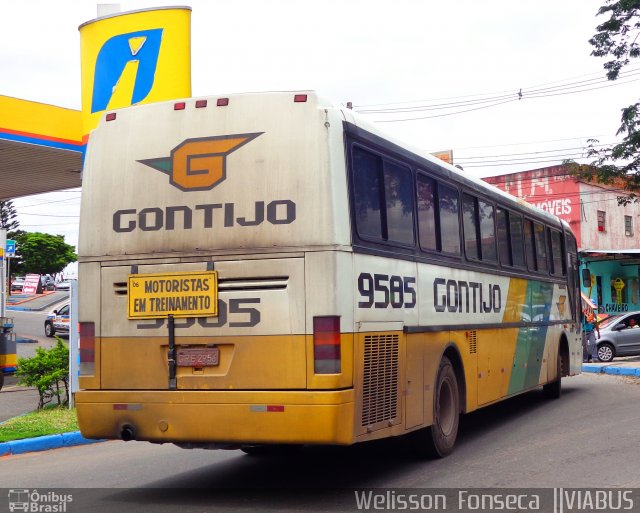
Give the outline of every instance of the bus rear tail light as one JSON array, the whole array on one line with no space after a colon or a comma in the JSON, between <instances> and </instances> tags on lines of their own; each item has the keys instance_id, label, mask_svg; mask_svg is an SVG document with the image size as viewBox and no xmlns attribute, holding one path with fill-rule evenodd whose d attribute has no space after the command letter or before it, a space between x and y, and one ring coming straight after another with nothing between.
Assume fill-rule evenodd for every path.
<instances>
[{"instance_id":1,"label":"bus rear tail light","mask_svg":"<svg viewBox=\"0 0 640 513\"><path fill-rule=\"evenodd\" d=\"M336 316L313 317L314 368L315 374L335 374L341 372L340 324L340 318Z\"/></svg>"},{"instance_id":2,"label":"bus rear tail light","mask_svg":"<svg viewBox=\"0 0 640 513\"><path fill-rule=\"evenodd\" d=\"M218 98L216 104L216 105L220 107L223 106L228 106L229 104L229 98Z\"/></svg>"},{"instance_id":3,"label":"bus rear tail light","mask_svg":"<svg viewBox=\"0 0 640 513\"><path fill-rule=\"evenodd\" d=\"M116 119L116 113L108 113L105 118L107 122L108 121L112 121Z\"/></svg>"},{"instance_id":4,"label":"bus rear tail light","mask_svg":"<svg viewBox=\"0 0 640 513\"><path fill-rule=\"evenodd\" d=\"M94 375L95 371L95 323L91 322L79 322L80 371L80 375Z\"/></svg>"},{"instance_id":5,"label":"bus rear tail light","mask_svg":"<svg viewBox=\"0 0 640 513\"><path fill-rule=\"evenodd\" d=\"M297 94L295 95L294 96L294 102L297 103L307 102L307 95L305 94Z\"/></svg>"},{"instance_id":6,"label":"bus rear tail light","mask_svg":"<svg viewBox=\"0 0 640 513\"><path fill-rule=\"evenodd\" d=\"M209 102L205 99L203 100L197 100L195 104L195 107L198 108L203 108L207 107L208 103Z\"/></svg>"},{"instance_id":7,"label":"bus rear tail light","mask_svg":"<svg viewBox=\"0 0 640 513\"><path fill-rule=\"evenodd\" d=\"M174 110L185 110L186 104L185 102L176 102L174 105Z\"/></svg>"}]
</instances>

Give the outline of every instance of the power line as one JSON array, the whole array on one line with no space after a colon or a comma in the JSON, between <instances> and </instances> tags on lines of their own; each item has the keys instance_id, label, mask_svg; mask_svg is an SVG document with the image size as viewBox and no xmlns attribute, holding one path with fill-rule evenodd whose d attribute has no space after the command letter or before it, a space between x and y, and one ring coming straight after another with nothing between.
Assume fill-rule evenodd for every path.
<instances>
[{"instance_id":1,"label":"power line","mask_svg":"<svg viewBox=\"0 0 640 513\"><path fill-rule=\"evenodd\" d=\"M66 202L71 201L76 201L80 199L80 197L72 197L74 198L69 198L61 200L46 201L44 202L29 205L25 205L17 207L18 208L26 208L35 207L43 205Z\"/></svg>"},{"instance_id":2,"label":"power line","mask_svg":"<svg viewBox=\"0 0 640 513\"><path fill-rule=\"evenodd\" d=\"M371 107L381 107L387 105L399 105L415 103L427 103L444 100L454 100L460 98L471 98L480 96L501 95L510 93L513 94L514 89L510 89L496 92L481 93L466 95L423 100L416 100L377 104L359 105L353 106L356 109ZM530 86L526 89L535 89L554 84L558 84L579 78L597 75L599 79L606 78L602 76L602 72L599 71L575 76L550 82L541 83ZM640 70L640 66L633 68L629 68L624 74L632 73L636 71Z\"/></svg>"},{"instance_id":3,"label":"power line","mask_svg":"<svg viewBox=\"0 0 640 513\"><path fill-rule=\"evenodd\" d=\"M355 110L360 113L385 113L410 112L420 110L432 110L436 108L452 108L477 103L514 98L518 99L537 94L583 88L592 85L612 82L605 77L601 76L592 79L563 83L573 79L566 79L545 84L523 88L516 88L506 91L453 97L440 99L404 102L400 102L392 104L382 104L367 106L354 106ZM625 72L620 79L640 75L640 67L636 67ZM368 108L366 107L384 107L384 105L405 105L407 104L417 104L406 107ZM457 100L443 103L437 103L443 100ZM541 87L558 83L562 84L549 87ZM470 98L460 100L458 98Z\"/></svg>"},{"instance_id":4,"label":"power line","mask_svg":"<svg viewBox=\"0 0 640 513\"><path fill-rule=\"evenodd\" d=\"M632 82L640 81L640 78L626 81L618 81L597 87L576 90L556 93L523 95L519 97L493 103L480 107L435 115L407 118L400 118L388 120L374 120L378 123L385 123L411 121L429 119L450 116L473 111L497 106L515 101L556 96L561 96L579 93L626 84Z\"/></svg>"},{"instance_id":5,"label":"power line","mask_svg":"<svg viewBox=\"0 0 640 513\"><path fill-rule=\"evenodd\" d=\"M39 214L31 213L19 212L19 215L35 216L42 217L52 217L73 218L79 218L79 215L65 215L45 214Z\"/></svg>"},{"instance_id":6,"label":"power line","mask_svg":"<svg viewBox=\"0 0 640 513\"><path fill-rule=\"evenodd\" d=\"M640 78L625 80L626 79L640 75L640 68L634 68L625 73L624 77L614 82L609 81L605 76L597 78L547 87L522 88L517 92L512 91L506 94L476 95L475 99L469 99L455 102L439 103L406 107L396 107L372 109L361 108L356 110L362 114L386 114L414 112L422 112L432 110L449 110L481 104L489 104L473 109L465 109L437 115L408 118L402 118L390 120L376 120L380 122L393 122L419 120L458 114L491 107L518 100L573 94L626 84L640 80ZM595 87L589 87L598 84L606 84Z\"/></svg>"}]
</instances>

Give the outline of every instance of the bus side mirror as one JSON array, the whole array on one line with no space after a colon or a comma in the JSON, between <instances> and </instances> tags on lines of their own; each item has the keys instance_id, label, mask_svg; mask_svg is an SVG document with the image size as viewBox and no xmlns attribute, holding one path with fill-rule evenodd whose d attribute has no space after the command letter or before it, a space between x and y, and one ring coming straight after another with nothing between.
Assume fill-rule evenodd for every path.
<instances>
[{"instance_id":1,"label":"bus side mirror","mask_svg":"<svg viewBox=\"0 0 640 513\"><path fill-rule=\"evenodd\" d=\"M586 287L591 287L591 274L589 270L585 268L586 269L582 269L582 278L583 286Z\"/></svg>"}]
</instances>

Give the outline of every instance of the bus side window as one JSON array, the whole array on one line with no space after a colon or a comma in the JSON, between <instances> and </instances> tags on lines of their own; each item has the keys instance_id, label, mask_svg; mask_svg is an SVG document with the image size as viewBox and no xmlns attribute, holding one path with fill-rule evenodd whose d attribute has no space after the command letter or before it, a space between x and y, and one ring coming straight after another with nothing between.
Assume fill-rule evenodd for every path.
<instances>
[{"instance_id":1,"label":"bus side window","mask_svg":"<svg viewBox=\"0 0 640 513\"><path fill-rule=\"evenodd\" d=\"M509 222L512 258L512 265L516 267L525 267L525 259L523 247L523 220L521 216L509 212Z\"/></svg>"},{"instance_id":2,"label":"bus side window","mask_svg":"<svg viewBox=\"0 0 640 513\"><path fill-rule=\"evenodd\" d=\"M563 256L564 252L562 250L562 239L560 231L549 229L551 246L552 274L556 276L566 276L566 268Z\"/></svg>"},{"instance_id":3,"label":"bus side window","mask_svg":"<svg viewBox=\"0 0 640 513\"><path fill-rule=\"evenodd\" d=\"M535 271L537 270L535 249L534 240L533 222L529 219L525 219L524 224L525 251L528 270Z\"/></svg>"},{"instance_id":4,"label":"bus side window","mask_svg":"<svg viewBox=\"0 0 640 513\"><path fill-rule=\"evenodd\" d=\"M379 167L381 159L377 156L354 146L353 153L354 196L355 206L356 227L358 235L378 239L383 239L382 216L381 204L382 204Z\"/></svg>"},{"instance_id":5,"label":"bus side window","mask_svg":"<svg viewBox=\"0 0 640 513\"><path fill-rule=\"evenodd\" d=\"M494 206L491 204L481 200L478 200L478 210L480 226L481 257L483 261L493 262L497 262L496 240L494 216Z\"/></svg>"},{"instance_id":6,"label":"bus side window","mask_svg":"<svg viewBox=\"0 0 640 513\"><path fill-rule=\"evenodd\" d=\"M467 258L476 260L480 258L479 245L479 240L478 211L476 198L467 194L463 194L463 222L465 253Z\"/></svg>"},{"instance_id":7,"label":"bus side window","mask_svg":"<svg viewBox=\"0 0 640 513\"><path fill-rule=\"evenodd\" d=\"M438 249L436 223L436 213L435 202L436 198L435 191L435 181L419 173L417 179L417 191L418 221L420 245L422 249L435 251Z\"/></svg>"},{"instance_id":8,"label":"bus side window","mask_svg":"<svg viewBox=\"0 0 640 513\"><path fill-rule=\"evenodd\" d=\"M413 246L414 242L413 193L413 177L410 169L384 159L383 164L383 174L386 208L387 239L392 242Z\"/></svg>"},{"instance_id":9,"label":"bus side window","mask_svg":"<svg viewBox=\"0 0 640 513\"><path fill-rule=\"evenodd\" d=\"M497 235L499 259L501 264L507 266L511 266L513 265L510 245L508 213L505 209L498 207L496 212Z\"/></svg>"},{"instance_id":10,"label":"bus side window","mask_svg":"<svg viewBox=\"0 0 640 513\"><path fill-rule=\"evenodd\" d=\"M547 239L545 235L545 228L542 224L533 222L534 226L535 244L536 254L537 270L540 272L548 272L547 251Z\"/></svg>"},{"instance_id":11,"label":"bus side window","mask_svg":"<svg viewBox=\"0 0 640 513\"><path fill-rule=\"evenodd\" d=\"M441 240L441 252L459 255L460 251L459 204L458 192L455 188L446 186L442 184L438 184L438 196Z\"/></svg>"}]
</instances>

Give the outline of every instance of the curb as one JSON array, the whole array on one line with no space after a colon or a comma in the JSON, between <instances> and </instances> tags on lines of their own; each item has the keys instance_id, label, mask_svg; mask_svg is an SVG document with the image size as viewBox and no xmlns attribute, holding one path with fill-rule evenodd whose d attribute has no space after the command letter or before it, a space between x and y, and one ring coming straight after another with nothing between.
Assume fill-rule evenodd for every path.
<instances>
[{"instance_id":1,"label":"curb","mask_svg":"<svg viewBox=\"0 0 640 513\"><path fill-rule=\"evenodd\" d=\"M38 341L34 339L19 337L20 338L16 338L16 343L37 343Z\"/></svg>"},{"instance_id":2,"label":"curb","mask_svg":"<svg viewBox=\"0 0 640 513\"><path fill-rule=\"evenodd\" d=\"M84 438L79 431L32 438L0 443L0 457L10 455L24 454L30 452L42 451L64 447L68 447L96 443L106 441L104 440L96 440Z\"/></svg>"},{"instance_id":3,"label":"curb","mask_svg":"<svg viewBox=\"0 0 640 513\"><path fill-rule=\"evenodd\" d=\"M627 376L635 376L640 377L640 368L624 367L611 366L601 365L587 365L583 364L582 371L591 373L604 374Z\"/></svg>"}]
</instances>

